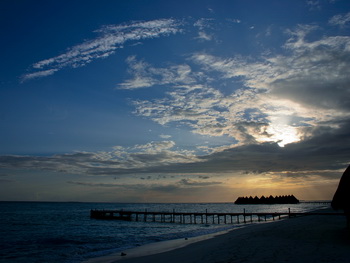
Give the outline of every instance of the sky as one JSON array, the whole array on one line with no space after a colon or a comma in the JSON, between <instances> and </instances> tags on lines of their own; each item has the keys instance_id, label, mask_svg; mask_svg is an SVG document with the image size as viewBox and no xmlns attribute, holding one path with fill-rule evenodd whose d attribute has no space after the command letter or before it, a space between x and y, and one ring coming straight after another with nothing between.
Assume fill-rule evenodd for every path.
<instances>
[{"instance_id":1,"label":"sky","mask_svg":"<svg viewBox=\"0 0 350 263\"><path fill-rule=\"evenodd\" d=\"M340 178L350 159L350 0L213 0L146 0L142 1L82 0L1 0L0 6L0 201L158 202L234 202L238 196L284 195L293 194L301 200L331 200Z\"/></svg>"}]
</instances>

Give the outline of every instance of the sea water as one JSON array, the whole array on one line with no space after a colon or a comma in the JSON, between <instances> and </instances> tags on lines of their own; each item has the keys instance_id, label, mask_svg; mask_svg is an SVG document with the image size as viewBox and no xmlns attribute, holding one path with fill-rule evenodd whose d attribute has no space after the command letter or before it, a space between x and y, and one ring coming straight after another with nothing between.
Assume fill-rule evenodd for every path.
<instances>
[{"instance_id":1,"label":"sea water","mask_svg":"<svg viewBox=\"0 0 350 263\"><path fill-rule=\"evenodd\" d=\"M0 262L62 262L73 263L122 251L126 249L149 243L180 238L187 238L212 233L237 227L237 224L190 224L124 221L112 220L102 220L90 219L90 209L105 209L141 211L156 211L169 212L173 211L180 212L222 212L233 213L246 211L246 213L257 212L288 212L288 207L293 212L307 212L317 209L329 207L329 204L313 203L303 203L292 205L236 205L232 203L164 204L135 204L113 203L70 203L48 202L0 202Z\"/></svg>"}]
</instances>

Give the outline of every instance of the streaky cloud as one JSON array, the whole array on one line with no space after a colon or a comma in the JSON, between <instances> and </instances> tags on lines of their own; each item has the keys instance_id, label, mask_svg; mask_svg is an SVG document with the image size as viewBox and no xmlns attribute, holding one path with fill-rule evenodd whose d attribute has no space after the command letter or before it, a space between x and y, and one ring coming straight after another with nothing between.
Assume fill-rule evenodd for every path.
<instances>
[{"instance_id":1,"label":"streaky cloud","mask_svg":"<svg viewBox=\"0 0 350 263\"><path fill-rule=\"evenodd\" d=\"M329 21L329 24L336 26L344 27L344 26L350 22L350 11L349 13L342 15L341 14L333 16Z\"/></svg>"},{"instance_id":2,"label":"streaky cloud","mask_svg":"<svg viewBox=\"0 0 350 263\"><path fill-rule=\"evenodd\" d=\"M182 22L174 19L157 19L159 20L147 21L136 21L128 24L120 25L111 25L105 26L95 32L101 35L94 39L84 41L83 43L71 47L64 53L55 57L39 61L32 65L31 71L35 71L23 75L20 80L24 81L51 75L60 70L67 67L76 68L84 66L97 59L105 58L115 53L118 48L121 48L124 43L131 41L137 41L175 34L181 31Z\"/></svg>"}]
</instances>

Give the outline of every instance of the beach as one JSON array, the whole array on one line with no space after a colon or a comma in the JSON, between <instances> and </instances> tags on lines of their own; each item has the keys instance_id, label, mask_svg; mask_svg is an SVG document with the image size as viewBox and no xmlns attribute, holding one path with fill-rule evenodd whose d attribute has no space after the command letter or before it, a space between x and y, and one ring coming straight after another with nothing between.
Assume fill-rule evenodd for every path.
<instances>
[{"instance_id":1,"label":"beach","mask_svg":"<svg viewBox=\"0 0 350 263\"><path fill-rule=\"evenodd\" d=\"M159 242L124 251L113 255L94 259L87 262L101 263L120 262L126 263L165 262L169 263L176 262L186 263L201 262L207 263L218 262L224 263L233 262L343 262L349 262L350 258L350 235L346 228L346 221L345 216L330 216L318 215L316 216L303 216L266 223L259 223L238 228L225 233L219 233L208 236L169 241L165 242ZM325 212L332 212L332 210L325 210Z\"/></svg>"}]
</instances>

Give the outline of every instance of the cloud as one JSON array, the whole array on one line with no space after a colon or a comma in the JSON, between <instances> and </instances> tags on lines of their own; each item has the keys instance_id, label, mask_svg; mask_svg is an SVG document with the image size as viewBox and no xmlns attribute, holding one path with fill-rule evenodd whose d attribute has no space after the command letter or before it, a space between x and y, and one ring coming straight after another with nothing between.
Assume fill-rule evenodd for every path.
<instances>
[{"instance_id":1,"label":"cloud","mask_svg":"<svg viewBox=\"0 0 350 263\"><path fill-rule=\"evenodd\" d=\"M243 22L239 19L226 19L227 21L237 24L239 24Z\"/></svg>"},{"instance_id":2,"label":"cloud","mask_svg":"<svg viewBox=\"0 0 350 263\"><path fill-rule=\"evenodd\" d=\"M214 19L202 18L201 18L194 23L194 27L196 27L199 29L198 34L199 35L195 38L204 41L210 41L214 39L213 35L205 31L212 28L213 27L211 24Z\"/></svg>"},{"instance_id":3,"label":"cloud","mask_svg":"<svg viewBox=\"0 0 350 263\"><path fill-rule=\"evenodd\" d=\"M61 172L72 174L105 175L109 175L128 174L138 172L142 173L152 167L165 167L171 164L178 163L185 163L200 162L193 152L186 150L174 150L175 143L172 141L162 141L158 142L153 142L142 145L136 145L132 147L114 147L113 151L107 152L78 152L70 154L65 154L41 157L37 156L0 156L0 168L8 168L31 169L45 170Z\"/></svg>"},{"instance_id":4,"label":"cloud","mask_svg":"<svg viewBox=\"0 0 350 263\"><path fill-rule=\"evenodd\" d=\"M178 84L186 84L194 82L194 77L190 67L186 64L178 65L174 65L169 67L163 68L158 68L154 67L147 63L141 60L137 60L136 56L130 56L127 60L129 67L129 72L132 76L132 78L125 81L117 86L120 89L133 89L150 87L156 85L164 85L177 83Z\"/></svg>"},{"instance_id":5,"label":"cloud","mask_svg":"<svg viewBox=\"0 0 350 263\"><path fill-rule=\"evenodd\" d=\"M58 56L40 61L32 65L31 71L35 71L22 76L22 81L51 75L60 70L67 67L75 68L84 66L97 59L105 58L115 53L117 49L122 47L126 42L157 38L161 36L167 36L171 34L175 34L181 31L181 22L173 19L158 19L160 20L146 21L138 21L122 25L111 25L105 26L95 32L100 35L96 38L91 40L87 40L82 43L70 48L64 53Z\"/></svg>"},{"instance_id":6,"label":"cloud","mask_svg":"<svg viewBox=\"0 0 350 263\"><path fill-rule=\"evenodd\" d=\"M240 56L222 57L202 51L189 55L184 63L155 66L135 56L130 56L126 61L129 67L130 78L119 84L117 88L130 90L164 85L164 96L151 100L133 100L136 115L148 118L161 125L190 128L193 133L201 135L230 138L233 143L214 148L206 147L200 156L196 150L179 150L169 136L161 135L162 141L127 147L116 146L111 151L91 152L80 152L48 156L0 156L0 168L13 169L36 169L91 176L137 177L147 183L98 183L71 181L67 183L84 186L138 189L144 188L150 191L176 191L187 187L191 189L219 186L223 184L223 177L254 175L261 180L285 182L293 178L307 178L312 181L335 178L349 162L350 128L350 36L334 36L310 37L314 31L321 29L313 25L300 25L294 29L286 32L288 37L279 54L265 53L255 58ZM64 67L82 66L103 55L108 55L126 41L145 39L180 32L179 24L173 20L163 20L163 27L156 20L151 23L142 22L121 26L109 26L101 29L102 37L74 47L61 56L39 62L32 67L39 71L26 75L28 79L52 74ZM346 25L348 15L334 16L328 23L335 25ZM120 34L125 38L111 45L101 46L107 35L113 38ZM173 181L167 184L151 183L157 174ZM203 33L207 21L203 19L197 26ZM84 63L82 55L73 55L73 49L80 50L77 54L86 53L87 57ZM91 48L84 51L83 46L90 44ZM183 178L176 181L171 176Z\"/></svg>"},{"instance_id":7,"label":"cloud","mask_svg":"<svg viewBox=\"0 0 350 263\"><path fill-rule=\"evenodd\" d=\"M329 20L329 24L336 26L344 27L345 26L350 22L350 11L349 13L342 15L339 14L334 16Z\"/></svg>"},{"instance_id":8,"label":"cloud","mask_svg":"<svg viewBox=\"0 0 350 263\"><path fill-rule=\"evenodd\" d=\"M297 143L288 144L282 148L275 143L264 143L226 147L206 155L196 156L193 152L175 150L172 142L160 142L147 145L137 145L129 148L117 147L114 151L108 152L63 154L46 157L28 156L0 156L0 168L13 169L21 169L46 170L73 174L101 176L110 175L114 177L148 174L149 175L159 174L166 175L183 175L193 178L180 181L183 184L204 185L200 180L198 184L192 179L196 177L202 180L206 180L210 177L219 177L228 173L232 176L246 173L262 173L273 172L277 173L288 172L297 172L330 170L338 171L346 166L349 161L350 151L349 147L350 137L348 131L350 127L350 120L325 125L324 127L313 128L310 132L311 136ZM339 128L328 128L333 125ZM218 184L214 182L206 182L210 184Z\"/></svg>"},{"instance_id":9,"label":"cloud","mask_svg":"<svg viewBox=\"0 0 350 263\"><path fill-rule=\"evenodd\" d=\"M349 117L349 94L350 38L345 36L326 37L313 41L306 41L308 33L316 27L300 26L294 31L288 32L291 36L284 46L289 55L276 55L268 57L261 57L258 61L253 61L249 58L240 57L228 58L223 59L206 53L197 53L192 56L192 60L203 67L205 71L220 72L223 79L230 79L242 82L245 88L232 95L224 97L222 101L231 99L232 104L221 104L231 112L240 104L238 93L244 94L242 100L249 103L246 107L240 106L240 111L235 111L235 117L239 112L250 111L254 109L252 105L256 105L257 116L266 116L260 119L260 129L267 131L267 125L271 126L275 121L287 118L294 119L299 118L299 124L294 123L293 127L314 126L321 122ZM246 95L250 93L250 100ZM299 129L297 133L303 131Z\"/></svg>"},{"instance_id":10,"label":"cloud","mask_svg":"<svg viewBox=\"0 0 350 263\"><path fill-rule=\"evenodd\" d=\"M269 119L273 118L273 114L277 115L265 99L259 97L259 92L252 89L241 89L230 95L225 95L218 90L207 86L198 85L186 85L174 87L172 91L168 92L168 97L151 101L135 101L136 110L135 113L141 116L147 117L162 125L170 123L176 123L191 127L192 131L201 135L218 136L229 136L233 138L232 143L238 141L242 144L253 143L260 141L275 141L279 139L273 138L273 136L269 130ZM283 103L280 102L278 114L290 114L292 106L288 110L284 105L284 113L282 110ZM282 128L287 129L287 127Z\"/></svg>"},{"instance_id":11,"label":"cloud","mask_svg":"<svg viewBox=\"0 0 350 263\"><path fill-rule=\"evenodd\" d=\"M306 41L307 34L315 28L310 27L299 27L294 31L290 31L291 38L286 42L285 46L286 50L290 52L289 56L278 55L267 57L261 57L259 61L251 61L247 58L238 57L222 59L205 53L197 53L192 56L193 61L203 66L206 71L216 71L222 73L222 78L231 79L241 79L246 87L264 91L267 95L296 102L307 108L316 108L324 110L328 109L335 110L343 110L348 111L349 107L349 95L347 91L349 82L350 46L350 37L344 36L327 37L311 42Z\"/></svg>"},{"instance_id":12,"label":"cloud","mask_svg":"<svg viewBox=\"0 0 350 263\"><path fill-rule=\"evenodd\" d=\"M306 3L309 7L310 10L319 10L321 9L321 5L319 0L307 0Z\"/></svg>"},{"instance_id":13,"label":"cloud","mask_svg":"<svg viewBox=\"0 0 350 263\"><path fill-rule=\"evenodd\" d=\"M87 182L71 181L67 181L68 184L71 184L85 187L96 188L113 188L130 191L134 191L138 193L138 195L143 195L148 192L151 191L166 193L177 191L181 188L178 184L129 184L125 183L121 184L105 183Z\"/></svg>"},{"instance_id":14,"label":"cloud","mask_svg":"<svg viewBox=\"0 0 350 263\"><path fill-rule=\"evenodd\" d=\"M110 183L86 182L82 181L67 181L66 183L80 186L84 187L95 188L113 188L130 191L134 191L138 193L138 195L147 195L147 193L175 194L180 192L187 191L195 191L202 188L210 190L210 187L214 187L223 183L219 182L205 182L195 181L188 179L184 179L171 183L167 182L161 183L124 183L120 184Z\"/></svg>"},{"instance_id":15,"label":"cloud","mask_svg":"<svg viewBox=\"0 0 350 263\"><path fill-rule=\"evenodd\" d=\"M221 93L215 89L199 85L181 85L183 86L174 87L174 90L168 92L168 98L159 99L152 101L135 101L134 104L136 107L136 114L149 117L155 121L163 125L170 122L185 122L194 128L198 126L199 123L214 121L219 111L213 109L223 97Z\"/></svg>"},{"instance_id":16,"label":"cloud","mask_svg":"<svg viewBox=\"0 0 350 263\"><path fill-rule=\"evenodd\" d=\"M298 196L311 196L313 189L318 193L322 187L327 191L323 197L319 194L314 198L331 198L343 170L349 163L350 149L349 120L341 122L325 123L324 127L308 127L310 136L299 142L288 144L283 148L272 142L246 145L235 145L212 149L211 153L201 155L177 150L172 142L162 142L126 147L117 147L109 152L97 152L93 153L79 152L75 153L49 156L0 156L0 168L15 174L19 171L33 171L44 178L48 176L46 171L55 171L58 178L62 174L61 180L71 185L77 193L92 193L92 200L105 200L106 196L116 201L125 200L141 202L171 201L184 202L191 200L204 202L225 200L230 201L233 194L240 195L247 193L256 194L273 194L290 193L291 189ZM5 179L6 185L15 183L16 177L11 182ZM72 176L70 180L66 178Z\"/></svg>"},{"instance_id":17,"label":"cloud","mask_svg":"<svg viewBox=\"0 0 350 263\"><path fill-rule=\"evenodd\" d=\"M208 186L222 184L222 182L202 182L196 181L189 179L182 179L179 183L182 185L186 186L197 187Z\"/></svg>"},{"instance_id":18,"label":"cloud","mask_svg":"<svg viewBox=\"0 0 350 263\"><path fill-rule=\"evenodd\" d=\"M164 139L168 139L172 137L173 136L169 135L162 134L161 133L160 138Z\"/></svg>"},{"instance_id":19,"label":"cloud","mask_svg":"<svg viewBox=\"0 0 350 263\"><path fill-rule=\"evenodd\" d=\"M346 113L350 108L348 103L350 96L348 92L350 80L349 74L350 56L350 37L345 36L323 37L322 39L311 42L306 40L306 33L303 28L299 28L294 35L286 45L286 48L292 51L292 56L288 58L284 57L276 58L273 62L278 66L275 71L279 70L283 70L283 76L275 79L271 84L271 93L280 97L284 97L290 99L299 103L306 107L324 110L330 109L334 111L339 111Z\"/></svg>"},{"instance_id":20,"label":"cloud","mask_svg":"<svg viewBox=\"0 0 350 263\"><path fill-rule=\"evenodd\" d=\"M92 187L106 187L111 188L109 187L116 188L121 188L126 187L125 185L121 184L104 183L86 182L71 181L67 181L68 184L72 184L76 185Z\"/></svg>"},{"instance_id":21,"label":"cloud","mask_svg":"<svg viewBox=\"0 0 350 263\"><path fill-rule=\"evenodd\" d=\"M238 56L229 58L222 58L203 52L193 54L188 61L195 63L202 68L198 71L191 70L191 83L180 85L174 79L167 82L170 88L165 97L152 100L139 100L134 102L137 115L147 117L162 125L173 123L189 126L194 133L213 136L230 136L240 144L222 147L213 151L223 151L227 148L268 142L277 143L281 146L312 138L331 132L335 134L347 124L350 116L349 106L350 96L349 90L350 80L350 38L346 36L324 36L319 39L308 40L308 35L319 28L313 25L301 25L293 30L287 31L289 38L284 45L284 54L266 55L254 59L247 57ZM214 76L217 72L216 78L233 81L231 86L241 86L230 94L225 94L215 87Z\"/></svg>"},{"instance_id":22,"label":"cloud","mask_svg":"<svg viewBox=\"0 0 350 263\"><path fill-rule=\"evenodd\" d=\"M12 178L11 177L11 175L7 174L0 174L0 182L3 183L9 183L13 182ZM11 178L12 179L9 179L7 178Z\"/></svg>"},{"instance_id":23,"label":"cloud","mask_svg":"<svg viewBox=\"0 0 350 263\"><path fill-rule=\"evenodd\" d=\"M205 31L200 31L198 34L197 40L198 39L207 41L211 41L213 38L213 36L208 34L209 33L203 32Z\"/></svg>"},{"instance_id":24,"label":"cloud","mask_svg":"<svg viewBox=\"0 0 350 263\"><path fill-rule=\"evenodd\" d=\"M37 78L44 77L52 75L56 72L60 70L56 68L54 69L50 69L36 72L32 73L24 74L26 75L22 76L22 81L24 81Z\"/></svg>"}]
</instances>

